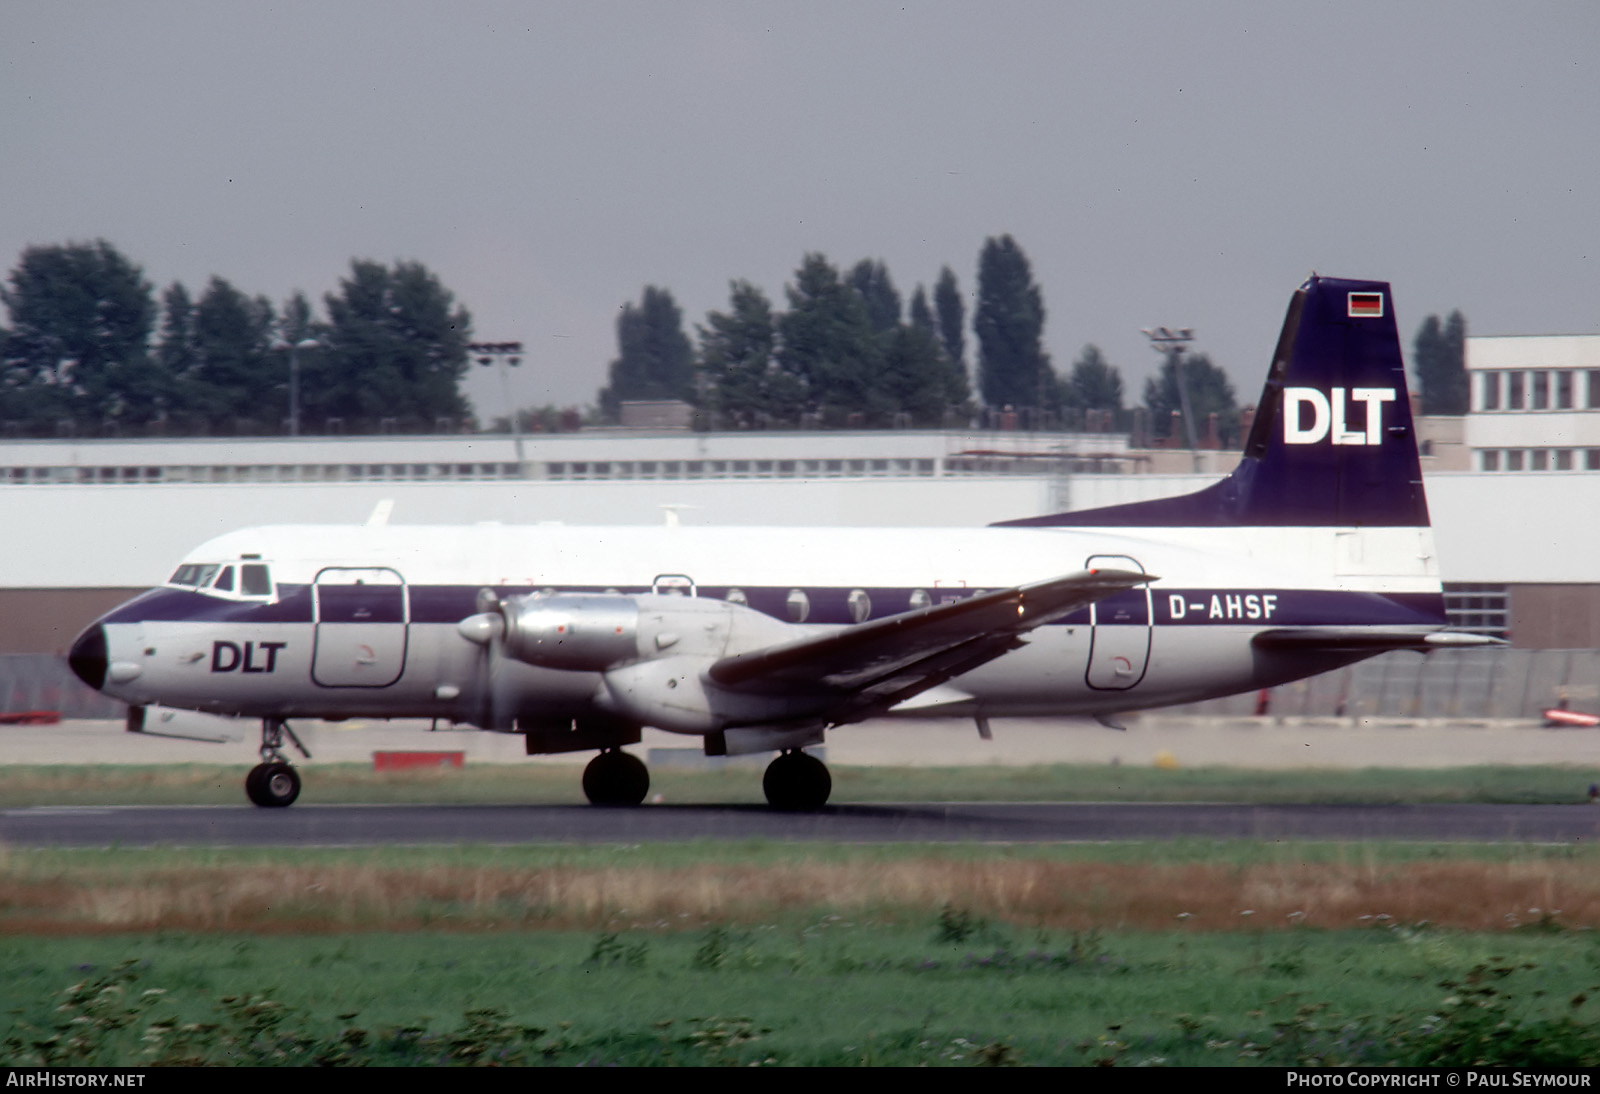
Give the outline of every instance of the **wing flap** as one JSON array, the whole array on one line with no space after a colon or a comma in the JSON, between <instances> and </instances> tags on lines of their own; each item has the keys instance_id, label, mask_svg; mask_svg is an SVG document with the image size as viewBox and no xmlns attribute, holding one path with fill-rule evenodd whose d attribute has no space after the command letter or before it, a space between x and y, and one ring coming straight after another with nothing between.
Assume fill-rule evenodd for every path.
<instances>
[{"instance_id":1,"label":"wing flap","mask_svg":"<svg viewBox=\"0 0 1600 1094\"><path fill-rule=\"evenodd\" d=\"M1153 575L1129 571L1098 569L979 595L721 659L711 666L707 675L716 684L728 689L767 692L822 687L878 705L906 698L1018 646L1024 633L1124 590L1155 580Z\"/></svg>"}]
</instances>

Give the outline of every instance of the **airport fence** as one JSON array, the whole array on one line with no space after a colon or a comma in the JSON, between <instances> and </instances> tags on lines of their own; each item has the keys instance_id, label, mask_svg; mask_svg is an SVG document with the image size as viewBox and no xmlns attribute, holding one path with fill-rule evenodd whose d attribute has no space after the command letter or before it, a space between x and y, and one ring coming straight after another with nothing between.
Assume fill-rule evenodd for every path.
<instances>
[{"instance_id":1,"label":"airport fence","mask_svg":"<svg viewBox=\"0 0 1600 1094\"><path fill-rule=\"evenodd\" d=\"M1236 716L1256 715L1354 718L1507 719L1538 717L1543 709L1563 705L1584 712L1600 712L1600 649L1550 650L1489 648L1438 651L1423 655L1412 652L1394 652L1261 693L1247 693L1174 708L1175 712L1199 715Z\"/></svg>"},{"instance_id":2,"label":"airport fence","mask_svg":"<svg viewBox=\"0 0 1600 1094\"><path fill-rule=\"evenodd\" d=\"M1503 649L1443 650L1425 655L1398 651L1262 693L1251 692L1170 709L1179 714L1247 717L1259 714L1278 716L1501 719L1537 717L1543 709L1565 703L1575 710L1600 713L1600 650L1531 650ZM0 655L0 716L37 711L59 713L63 718L122 719L126 707L95 692L73 676L62 658L46 654Z\"/></svg>"},{"instance_id":3,"label":"airport fence","mask_svg":"<svg viewBox=\"0 0 1600 1094\"><path fill-rule=\"evenodd\" d=\"M94 691L72 674L64 658L51 654L0 654L0 716L13 717L32 713L57 714L64 718L99 719L123 719L127 706Z\"/></svg>"}]
</instances>

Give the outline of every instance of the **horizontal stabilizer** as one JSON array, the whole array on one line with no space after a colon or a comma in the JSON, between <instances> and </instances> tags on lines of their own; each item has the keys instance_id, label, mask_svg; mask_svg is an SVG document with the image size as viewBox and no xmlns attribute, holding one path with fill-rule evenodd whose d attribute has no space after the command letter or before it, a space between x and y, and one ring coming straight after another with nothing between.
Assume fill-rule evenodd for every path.
<instances>
[{"instance_id":1,"label":"horizontal stabilizer","mask_svg":"<svg viewBox=\"0 0 1600 1094\"><path fill-rule=\"evenodd\" d=\"M1382 652L1388 650L1412 650L1423 652L1436 649L1504 646L1504 640L1482 635L1456 632L1389 631L1369 628L1286 628L1265 631L1255 636L1251 642L1256 648L1272 650L1343 652Z\"/></svg>"}]
</instances>

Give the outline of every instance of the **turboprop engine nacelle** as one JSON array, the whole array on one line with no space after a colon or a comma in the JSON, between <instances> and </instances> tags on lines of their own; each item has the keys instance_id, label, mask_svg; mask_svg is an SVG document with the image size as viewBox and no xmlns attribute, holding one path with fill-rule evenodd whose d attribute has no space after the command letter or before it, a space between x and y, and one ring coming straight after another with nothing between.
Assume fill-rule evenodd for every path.
<instances>
[{"instance_id":1,"label":"turboprop engine nacelle","mask_svg":"<svg viewBox=\"0 0 1600 1094\"><path fill-rule=\"evenodd\" d=\"M547 669L599 674L603 682L596 708L638 723L680 732L705 733L733 724L767 723L790 715L794 697L742 696L711 685L702 676L713 662L731 654L769 647L794 637L795 628L747 607L726 602L657 594L626 595L582 593L535 594L505 600L457 625L462 637L479 646L496 647L504 658ZM502 699L514 708L522 702L521 695L508 695ZM493 725L503 721L486 715Z\"/></svg>"},{"instance_id":2,"label":"turboprop engine nacelle","mask_svg":"<svg viewBox=\"0 0 1600 1094\"><path fill-rule=\"evenodd\" d=\"M504 656L542 668L602 673L623 665L671 656L703 659L705 663L728 654L769 645L791 636L787 625L745 607L725 602L658 594L627 595L582 593L535 594L503 600L491 611L468 617L457 626L463 638L482 646L499 639Z\"/></svg>"},{"instance_id":3,"label":"turboprop engine nacelle","mask_svg":"<svg viewBox=\"0 0 1600 1094\"><path fill-rule=\"evenodd\" d=\"M504 622L504 652L508 656L535 666L566 670L599 672L639 657L639 606L635 598L617 595L593 594L541 595L536 594L506 600L499 605Z\"/></svg>"}]
</instances>

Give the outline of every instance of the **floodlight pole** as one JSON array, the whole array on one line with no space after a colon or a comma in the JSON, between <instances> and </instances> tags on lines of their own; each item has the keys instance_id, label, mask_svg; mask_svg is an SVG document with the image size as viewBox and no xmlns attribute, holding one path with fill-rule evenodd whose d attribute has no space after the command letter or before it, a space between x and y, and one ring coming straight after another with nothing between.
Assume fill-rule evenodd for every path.
<instances>
[{"instance_id":1,"label":"floodlight pole","mask_svg":"<svg viewBox=\"0 0 1600 1094\"><path fill-rule=\"evenodd\" d=\"M1191 452L1194 471L1200 471L1200 461L1194 420L1182 368L1182 361L1186 346L1194 340L1193 328L1145 328L1142 333L1150 340L1154 349L1168 358L1172 363L1188 445Z\"/></svg>"},{"instance_id":2,"label":"floodlight pole","mask_svg":"<svg viewBox=\"0 0 1600 1094\"><path fill-rule=\"evenodd\" d=\"M274 341L269 348L277 352L287 351L289 355L290 374L289 393L289 429L291 437L299 437L299 380L298 351L320 348L323 344L316 339L308 337L292 344L281 338Z\"/></svg>"},{"instance_id":3,"label":"floodlight pole","mask_svg":"<svg viewBox=\"0 0 1600 1094\"><path fill-rule=\"evenodd\" d=\"M523 348L522 342L505 342L501 343L470 343L467 347L468 353L477 355L477 363L483 367L498 363L510 429L513 436L518 468L518 477L524 477L526 466L523 443L518 414L511 396L506 366L516 367L520 365Z\"/></svg>"}]
</instances>

